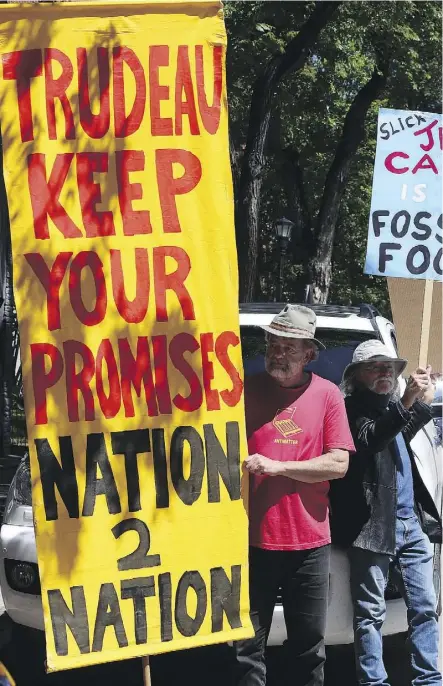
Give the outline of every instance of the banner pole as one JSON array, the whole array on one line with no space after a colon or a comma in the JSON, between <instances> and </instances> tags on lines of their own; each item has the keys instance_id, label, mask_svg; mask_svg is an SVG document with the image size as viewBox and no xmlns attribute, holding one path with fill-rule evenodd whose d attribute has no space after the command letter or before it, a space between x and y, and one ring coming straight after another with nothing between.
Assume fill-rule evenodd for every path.
<instances>
[{"instance_id":1,"label":"banner pole","mask_svg":"<svg viewBox=\"0 0 443 686\"><path fill-rule=\"evenodd\" d=\"M421 330L419 354L419 366L425 369L427 364L431 318L434 282L431 280L425 280L425 286Z\"/></svg>"},{"instance_id":2,"label":"banner pole","mask_svg":"<svg viewBox=\"0 0 443 686\"><path fill-rule=\"evenodd\" d=\"M152 686L151 675L150 668L149 657L143 657L142 659L143 675L143 682L144 686Z\"/></svg>"}]
</instances>

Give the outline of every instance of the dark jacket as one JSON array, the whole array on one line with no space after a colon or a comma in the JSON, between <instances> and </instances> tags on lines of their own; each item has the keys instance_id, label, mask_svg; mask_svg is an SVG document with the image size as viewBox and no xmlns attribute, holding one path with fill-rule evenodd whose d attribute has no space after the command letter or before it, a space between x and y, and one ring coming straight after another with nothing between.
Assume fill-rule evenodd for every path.
<instances>
[{"instance_id":1,"label":"dark jacket","mask_svg":"<svg viewBox=\"0 0 443 686\"><path fill-rule=\"evenodd\" d=\"M351 456L349 468L345 478L331 482L331 529L333 543L347 547L352 545L375 552L390 554L395 554L395 540L397 501L396 436L402 431L410 455L414 486L415 509L423 527L432 542L439 543L442 535L441 518L432 498L425 486L418 471L409 443L417 432L431 420L431 408L418 400L408 412L399 401L389 400L389 396L382 396L366 390L355 392L345 399L348 417L357 452Z\"/></svg>"}]
</instances>

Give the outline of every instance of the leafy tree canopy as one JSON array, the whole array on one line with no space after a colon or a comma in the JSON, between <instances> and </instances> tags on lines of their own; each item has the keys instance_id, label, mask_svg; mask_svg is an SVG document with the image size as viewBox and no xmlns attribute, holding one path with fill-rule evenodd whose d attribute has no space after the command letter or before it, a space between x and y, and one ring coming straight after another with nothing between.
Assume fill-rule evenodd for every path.
<instances>
[{"instance_id":1,"label":"leafy tree canopy","mask_svg":"<svg viewBox=\"0 0 443 686\"><path fill-rule=\"evenodd\" d=\"M301 219L291 201L291 189L296 183L302 188L305 204L304 221L315 238L315 218L319 210L329 169L342 139L345 118L354 99L383 62L389 64L385 86L371 103L366 113L364 138L352 158L350 171L340 203L336 230L332 232L332 279L329 291L329 300L337 303L372 302L388 312L388 299L385 279L363 275L363 267L370 203L373 165L375 153L377 114L379 107L386 107L436 112L441 111L442 72L441 49L441 3L432 1L342 2L307 53L303 68L285 73L272 95L272 115L266 142L259 210L258 266L255 292L265 299L272 298L275 292L277 259L273 225L277 217L285 214L296 221L290 259L285 269L284 297L299 299L308 280L307 266L315 246L300 229ZM244 2L236 0L225 4L225 9L229 43L227 68L231 129L231 145L234 173L238 177L251 126L251 102L257 83L267 66L282 55L290 42L296 37L321 2ZM288 167L288 158L296 162Z\"/></svg>"}]
</instances>

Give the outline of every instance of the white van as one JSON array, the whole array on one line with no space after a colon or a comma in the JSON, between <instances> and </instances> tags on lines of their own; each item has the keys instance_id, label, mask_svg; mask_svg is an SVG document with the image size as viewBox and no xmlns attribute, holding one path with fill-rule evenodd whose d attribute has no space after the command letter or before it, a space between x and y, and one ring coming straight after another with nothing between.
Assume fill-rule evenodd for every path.
<instances>
[{"instance_id":1,"label":"white van","mask_svg":"<svg viewBox=\"0 0 443 686\"><path fill-rule=\"evenodd\" d=\"M5 606L8 613L15 622L38 629L44 629L32 512L29 467L23 462L19 468L10 489L6 505L3 525L0 532L0 581ZM396 354L397 350L394 325L370 306L348 307L323 305L313 307L317 315L317 337L328 347L311 366L314 372L335 383L339 383L345 366L351 360L354 349L363 341L372 338L380 339ZM346 553L333 547L331 563L329 606L326 639L327 644L345 644L353 641L352 610L349 586L349 571ZM264 333L258 326L269 324L274 315L282 309L282 304L257 303L240 306L240 319L245 375L256 373L264 369ZM440 512L442 508L443 467L441 449L437 444L434 424L430 422L414 439L411 444L420 473ZM387 615L384 627L384 634L393 634L405 631L407 627L405 605L396 587L390 582L386 591ZM276 605L269 641L269 645L281 645L287 637L281 604ZM439 574L439 559L436 553L436 574Z\"/></svg>"}]
</instances>

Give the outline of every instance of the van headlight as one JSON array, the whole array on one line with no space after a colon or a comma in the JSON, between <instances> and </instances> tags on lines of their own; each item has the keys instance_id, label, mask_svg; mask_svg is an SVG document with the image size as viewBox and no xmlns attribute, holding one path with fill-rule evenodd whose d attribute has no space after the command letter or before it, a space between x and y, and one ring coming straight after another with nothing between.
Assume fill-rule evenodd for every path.
<instances>
[{"instance_id":1,"label":"van headlight","mask_svg":"<svg viewBox=\"0 0 443 686\"><path fill-rule=\"evenodd\" d=\"M33 527L33 522L31 484L31 479L29 457L26 455L21 461L11 484L6 501L4 514L3 523L18 526L22 526Z\"/></svg>"}]
</instances>

